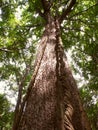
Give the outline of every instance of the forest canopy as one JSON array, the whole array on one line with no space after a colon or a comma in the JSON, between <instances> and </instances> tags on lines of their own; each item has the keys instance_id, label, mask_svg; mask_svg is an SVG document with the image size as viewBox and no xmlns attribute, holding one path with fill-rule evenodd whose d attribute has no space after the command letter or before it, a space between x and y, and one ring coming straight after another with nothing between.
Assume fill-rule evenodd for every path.
<instances>
[{"instance_id":1,"label":"forest canopy","mask_svg":"<svg viewBox=\"0 0 98 130\"><path fill-rule=\"evenodd\" d=\"M0 120L0 124L7 122L5 126L0 126L0 128L6 130L7 128L10 129L11 125L11 121L13 117L13 112L11 113L9 112L13 111L13 103L11 100L12 96L16 101L18 94L20 86L23 86L22 91L22 95L24 95L28 86L30 80L34 70L34 62L37 48L45 26L46 22L43 18L43 11L42 6L40 0L0 0L0 75L0 88L3 92L4 95L0 94L0 103L1 101L0 107L5 106L4 107L8 109L2 109L0 112L0 118L3 120ZM74 75L78 75L76 79L84 106L87 113L90 121L92 125L93 130L98 130L98 24L98 0L77 0L75 5L72 9L70 14L67 15L61 26L61 33L64 49L68 56L68 60L70 61L70 65L73 71ZM66 7L69 0L54 0L52 4L51 14L54 16L56 15L60 15ZM11 117L10 118L1 115L5 115ZM4 103L5 105L1 105ZM51 2L51 0L48 1Z\"/></svg>"}]
</instances>

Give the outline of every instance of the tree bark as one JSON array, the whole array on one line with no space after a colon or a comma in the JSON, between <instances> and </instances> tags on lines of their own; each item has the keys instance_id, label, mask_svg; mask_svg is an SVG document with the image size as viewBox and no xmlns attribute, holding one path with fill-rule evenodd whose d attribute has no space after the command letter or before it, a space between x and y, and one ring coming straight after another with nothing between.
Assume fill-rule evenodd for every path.
<instances>
[{"instance_id":1,"label":"tree bark","mask_svg":"<svg viewBox=\"0 0 98 130\"><path fill-rule=\"evenodd\" d=\"M78 90L74 79L70 70L64 50L62 46L62 42L60 36L60 27L58 19L51 19L51 20L47 25L41 41L39 47L36 61L36 66L38 66L38 70L33 84L32 83L32 88L30 92L26 101L20 121L17 130L91 130L85 113L82 106L80 99ZM41 62L38 65L37 63Z\"/></svg>"}]
</instances>

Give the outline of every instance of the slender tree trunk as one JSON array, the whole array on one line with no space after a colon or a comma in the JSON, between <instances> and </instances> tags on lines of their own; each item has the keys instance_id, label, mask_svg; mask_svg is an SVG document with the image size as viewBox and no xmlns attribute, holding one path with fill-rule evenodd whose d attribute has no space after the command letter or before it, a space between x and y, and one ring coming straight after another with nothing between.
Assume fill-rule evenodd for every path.
<instances>
[{"instance_id":1,"label":"slender tree trunk","mask_svg":"<svg viewBox=\"0 0 98 130\"><path fill-rule=\"evenodd\" d=\"M35 79L32 85L32 88L26 101L20 121L17 130L91 130L89 125L79 97L79 95L76 84L73 77L69 67L67 63L67 59L62 46L62 42L60 36L60 27L59 23L57 19L51 19L51 20L47 25L41 41L40 44L38 51L36 62L37 71Z\"/></svg>"}]
</instances>

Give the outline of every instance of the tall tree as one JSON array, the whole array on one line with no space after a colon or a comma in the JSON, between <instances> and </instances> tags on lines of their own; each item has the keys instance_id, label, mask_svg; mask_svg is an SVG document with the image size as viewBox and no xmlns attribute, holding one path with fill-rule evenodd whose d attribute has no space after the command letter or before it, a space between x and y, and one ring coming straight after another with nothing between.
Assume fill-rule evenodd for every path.
<instances>
[{"instance_id":1,"label":"tall tree","mask_svg":"<svg viewBox=\"0 0 98 130\"><path fill-rule=\"evenodd\" d=\"M91 129L81 103L77 87L69 67L62 43L61 29L64 24L64 22L68 17L74 8L76 4L76 0L63 1L63 0L58 1L44 0L35 0L33 1L29 0L31 10L35 10L42 19L44 19L45 27L43 35L40 42L36 59L34 73L31 80L26 94L21 105L18 105L19 101L17 104L14 122L13 126L13 130L80 130L78 129L85 130L89 130Z\"/></svg>"}]
</instances>

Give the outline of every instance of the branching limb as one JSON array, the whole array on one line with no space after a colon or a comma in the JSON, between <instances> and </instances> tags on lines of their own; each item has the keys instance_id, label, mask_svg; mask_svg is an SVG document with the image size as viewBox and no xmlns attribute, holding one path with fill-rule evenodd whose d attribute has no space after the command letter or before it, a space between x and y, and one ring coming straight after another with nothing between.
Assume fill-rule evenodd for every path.
<instances>
[{"instance_id":1,"label":"branching limb","mask_svg":"<svg viewBox=\"0 0 98 130\"><path fill-rule=\"evenodd\" d=\"M66 8L63 9L62 14L60 18L61 23L71 11L72 7L75 5L76 1L77 0L71 0L67 3Z\"/></svg>"},{"instance_id":2,"label":"branching limb","mask_svg":"<svg viewBox=\"0 0 98 130\"><path fill-rule=\"evenodd\" d=\"M98 3L97 3L93 5L88 8L77 13L70 17L69 18L69 19L74 17L78 15L82 15L82 13L86 13L85 12L90 10L91 9L96 6L98 6Z\"/></svg>"},{"instance_id":3,"label":"branching limb","mask_svg":"<svg viewBox=\"0 0 98 130\"><path fill-rule=\"evenodd\" d=\"M39 9L38 11L40 16L44 17L46 21L49 20L48 17L49 19L50 9L53 3L52 1L45 0L41 0L42 5L43 9L43 14Z\"/></svg>"},{"instance_id":4,"label":"branching limb","mask_svg":"<svg viewBox=\"0 0 98 130\"><path fill-rule=\"evenodd\" d=\"M67 30L76 31L81 32L85 34L90 38L93 36L89 34L85 31L81 29L77 28L65 28L67 29L62 28L64 32ZM92 41L93 41L93 40L92 39Z\"/></svg>"},{"instance_id":5,"label":"branching limb","mask_svg":"<svg viewBox=\"0 0 98 130\"><path fill-rule=\"evenodd\" d=\"M44 10L44 12L49 12L50 11L51 3L47 0L41 0L42 5Z\"/></svg>"},{"instance_id":6,"label":"branching limb","mask_svg":"<svg viewBox=\"0 0 98 130\"><path fill-rule=\"evenodd\" d=\"M0 51L5 52L11 52L13 51L6 49L8 48L0 48Z\"/></svg>"}]
</instances>

